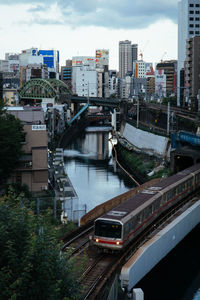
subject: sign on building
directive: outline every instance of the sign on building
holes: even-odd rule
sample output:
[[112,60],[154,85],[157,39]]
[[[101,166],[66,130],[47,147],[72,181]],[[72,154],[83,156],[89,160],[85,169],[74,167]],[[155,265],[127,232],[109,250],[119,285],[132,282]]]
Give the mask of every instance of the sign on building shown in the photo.
[[166,97],[166,75],[164,74],[164,70],[155,70],[155,94],[159,97],[161,98]]
[[42,124],[43,125],[32,125],[32,129],[33,131],[44,130],[46,131],[46,125]]

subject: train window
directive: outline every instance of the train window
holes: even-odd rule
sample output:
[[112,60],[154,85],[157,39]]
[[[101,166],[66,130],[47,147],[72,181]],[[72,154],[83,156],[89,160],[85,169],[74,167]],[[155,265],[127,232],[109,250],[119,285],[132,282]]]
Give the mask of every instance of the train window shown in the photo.
[[114,221],[98,220],[95,223],[95,235],[98,236],[113,238],[121,238],[122,225],[118,222]]
[[146,207],[144,212],[145,218],[148,218],[152,213],[152,205],[149,205],[151,206]]
[[[161,198],[157,199],[153,204],[153,211],[157,210],[160,206],[161,200]],[[164,194],[162,198],[163,199],[162,202],[165,198],[165,196]]]
[[179,195],[182,191],[182,188],[180,184],[178,187],[178,193]]
[[140,223],[141,224],[143,220],[143,213],[141,211],[141,213],[137,215],[137,223]]

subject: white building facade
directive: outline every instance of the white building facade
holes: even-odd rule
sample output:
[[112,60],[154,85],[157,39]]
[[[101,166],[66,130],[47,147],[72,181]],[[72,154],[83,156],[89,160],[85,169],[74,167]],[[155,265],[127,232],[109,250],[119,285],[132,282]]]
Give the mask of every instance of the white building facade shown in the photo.
[[178,4],[178,56],[177,77],[177,106],[181,106],[180,99],[180,84],[181,86],[180,77],[180,72],[183,67],[184,69],[184,64],[186,57],[186,40],[191,37],[200,35],[200,0],[181,0]]

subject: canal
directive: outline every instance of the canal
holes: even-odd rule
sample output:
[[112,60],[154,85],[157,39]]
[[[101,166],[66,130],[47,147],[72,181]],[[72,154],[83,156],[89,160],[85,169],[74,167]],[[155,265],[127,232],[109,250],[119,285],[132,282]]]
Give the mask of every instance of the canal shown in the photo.
[[88,127],[83,136],[75,141],[64,150],[65,165],[65,169],[78,196],[76,210],[79,218],[87,212],[94,208],[96,206],[106,201],[135,187],[135,185],[131,180],[116,164],[112,156],[112,145],[110,141],[111,135],[111,127]]

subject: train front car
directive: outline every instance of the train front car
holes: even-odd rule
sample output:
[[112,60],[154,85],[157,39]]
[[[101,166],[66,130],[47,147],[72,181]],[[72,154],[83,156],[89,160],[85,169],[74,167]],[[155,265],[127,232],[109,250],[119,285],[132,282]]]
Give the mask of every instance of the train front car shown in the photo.
[[121,250],[123,247],[123,226],[121,222],[120,221],[103,218],[98,218],[95,222],[95,227],[93,239],[93,245],[94,245],[105,250]]

